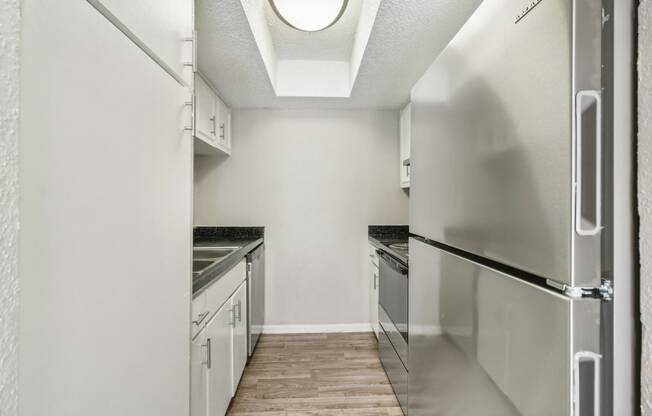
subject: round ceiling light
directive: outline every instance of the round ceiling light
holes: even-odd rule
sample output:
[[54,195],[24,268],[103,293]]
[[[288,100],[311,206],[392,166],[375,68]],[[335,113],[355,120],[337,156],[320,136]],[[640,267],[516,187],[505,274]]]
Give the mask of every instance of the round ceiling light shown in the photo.
[[317,32],[328,28],[332,26],[341,18],[345,11],[348,4],[348,0],[269,0],[270,5],[278,17],[287,25],[297,30],[308,32]]

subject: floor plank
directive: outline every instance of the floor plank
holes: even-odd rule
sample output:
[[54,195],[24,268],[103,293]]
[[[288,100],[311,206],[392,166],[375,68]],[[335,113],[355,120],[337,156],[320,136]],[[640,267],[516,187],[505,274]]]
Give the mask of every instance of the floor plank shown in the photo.
[[368,416],[402,416],[401,410],[379,361],[375,336],[371,333],[349,333],[345,334],[325,334],[263,335],[255,352],[243,375],[239,388],[228,412],[228,416],[326,416],[345,415]]

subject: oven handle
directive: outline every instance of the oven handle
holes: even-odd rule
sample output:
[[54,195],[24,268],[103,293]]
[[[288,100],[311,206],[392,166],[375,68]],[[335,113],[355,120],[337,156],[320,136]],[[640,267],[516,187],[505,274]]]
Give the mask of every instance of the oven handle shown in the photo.
[[378,253],[379,258],[389,265],[392,269],[398,272],[403,275],[408,275],[408,268],[404,266],[396,260],[386,253],[380,250],[377,250],[377,255]]

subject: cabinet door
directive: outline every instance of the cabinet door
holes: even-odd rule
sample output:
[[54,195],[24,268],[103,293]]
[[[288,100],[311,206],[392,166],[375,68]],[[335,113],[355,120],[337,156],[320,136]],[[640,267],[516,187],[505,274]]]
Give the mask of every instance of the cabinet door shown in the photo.
[[231,299],[224,304],[207,325],[206,332],[208,355],[209,359],[207,365],[208,369],[207,374],[208,415],[213,416],[220,416],[225,415],[229,405],[233,390],[232,385],[232,331],[234,323],[234,312]]
[[236,321],[233,333],[233,389],[232,393],[234,396],[246,364],[248,355],[247,344],[247,284],[245,281],[235,293],[232,298],[233,306],[235,310]]
[[230,153],[232,144],[231,125],[232,127],[231,118],[232,113],[231,109],[225,106],[225,114],[223,118],[224,128],[224,136],[223,140],[225,149]]
[[378,314],[379,294],[379,260],[376,247],[369,243],[369,308],[370,324],[374,333],[375,333],[378,338],[379,328]]
[[378,266],[374,264],[372,259],[369,265],[369,278],[370,296],[369,300],[370,324],[374,333],[378,336],[379,329],[378,318],[378,314],[379,294],[378,289],[379,277],[379,273]]
[[401,111],[400,118],[400,173],[401,187],[405,188],[410,186],[410,166],[403,163],[410,159],[410,149],[411,127],[411,105],[409,104]]
[[200,76],[196,76],[195,87],[195,136],[212,144],[217,142],[216,96],[210,88]]
[[217,142],[228,152],[230,149],[230,140],[228,137],[228,133],[230,121],[230,110],[219,97],[216,97],[216,101],[217,127]]
[[206,339],[206,331],[202,331],[193,341],[191,345],[191,397],[190,412],[191,416],[207,416],[207,355],[208,353]]

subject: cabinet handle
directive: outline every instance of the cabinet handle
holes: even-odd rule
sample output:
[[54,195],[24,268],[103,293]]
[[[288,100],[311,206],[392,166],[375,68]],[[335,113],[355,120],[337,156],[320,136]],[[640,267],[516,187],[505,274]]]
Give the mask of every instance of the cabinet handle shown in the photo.
[[198,319],[197,320],[193,320],[192,323],[199,326],[203,321],[209,314],[210,312],[208,311],[204,313],[198,315]]
[[230,311],[232,316],[232,322],[229,324],[234,328],[236,328],[236,306],[233,306]]
[[215,116],[214,116],[210,118],[211,124],[211,129],[210,133],[211,135],[215,135],[216,133],[216,120]]
[[[576,233],[580,236],[594,236],[599,235],[603,227],[602,224],[602,184],[603,180],[602,175],[602,99],[600,91],[581,91],[577,93],[576,102],[576,132],[575,167],[576,171],[575,220],[575,225]],[[595,224],[586,230],[583,226],[582,221],[583,180],[582,176],[583,162],[582,146],[583,136],[582,128],[583,122],[583,104],[586,97],[593,99],[596,106],[596,121],[595,148]]]
[[205,362],[202,362],[202,364],[206,364],[207,368],[210,369],[212,360],[211,357],[212,354],[211,349],[211,339],[209,338],[205,341],[207,342],[201,346],[206,349],[207,353]]
[[218,137],[223,138],[225,137],[225,126],[223,122],[220,126],[220,136]]
[[581,388],[580,365],[581,362],[588,361],[592,362],[594,366],[593,383],[593,397],[594,401],[593,408],[593,416],[600,416],[601,390],[601,363],[602,355],[588,351],[580,351],[575,354],[573,370],[573,390],[575,415],[583,414],[580,406],[581,404]]
[[185,101],[185,106],[190,107],[191,117],[190,127],[184,127],[185,132],[186,131],[190,131],[194,136],[195,132],[195,105],[196,97],[194,93],[193,93],[190,101],[186,102]]
[[239,300],[237,305],[238,311],[238,322],[242,322],[242,304],[241,300]]

